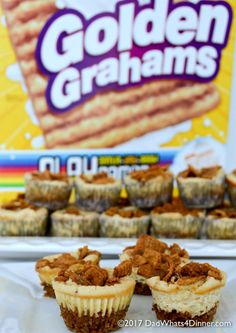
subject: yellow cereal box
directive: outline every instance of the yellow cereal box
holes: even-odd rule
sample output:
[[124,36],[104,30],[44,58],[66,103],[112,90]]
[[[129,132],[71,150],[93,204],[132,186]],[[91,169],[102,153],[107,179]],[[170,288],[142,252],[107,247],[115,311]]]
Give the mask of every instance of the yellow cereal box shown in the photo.
[[22,189],[24,172],[32,170],[50,168],[53,172],[66,171],[73,176],[82,172],[102,170],[121,178],[131,168],[141,168],[158,163],[171,166],[175,174],[189,164],[200,166],[219,164],[232,169],[236,161],[232,155],[235,139],[233,123],[236,119],[236,107],[233,100],[233,90],[236,22],[234,17],[236,9],[235,0],[215,1],[132,0],[101,0],[97,1],[67,0],[1,0],[0,53],[1,60],[0,91],[1,104],[0,113],[0,188],[2,192],[14,192]]

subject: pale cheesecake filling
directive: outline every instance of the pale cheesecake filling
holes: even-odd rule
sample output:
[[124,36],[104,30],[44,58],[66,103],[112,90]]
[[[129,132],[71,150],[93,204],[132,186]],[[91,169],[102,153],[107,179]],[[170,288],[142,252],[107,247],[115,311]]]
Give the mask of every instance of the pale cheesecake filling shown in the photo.
[[175,283],[168,283],[164,281],[161,281],[159,277],[154,277],[147,280],[147,283],[151,289],[154,302],[160,309],[168,313],[175,311],[179,313],[189,313],[192,318],[196,316],[200,316],[206,313],[215,307],[218,303],[220,299],[221,288],[225,285],[226,275],[221,271],[223,277],[222,280],[217,280],[212,277],[207,277],[205,283],[199,282],[189,285],[179,286]]
[[236,172],[234,172],[230,173],[228,176],[227,174],[227,178],[228,182],[234,186],[236,186]]
[[120,310],[124,310],[130,304],[134,289],[135,285],[135,281],[129,277],[125,277],[120,280],[120,283],[114,285],[100,286],[86,286],[78,285],[70,280],[64,283],[53,281],[53,288],[55,292],[56,298],[59,305],[65,307],[74,312],[77,312],[79,316],[86,315],[92,316],[94,315],[98,316],[99,315],[105,316],[106,315],[111,315],[112,312],[116,312]]

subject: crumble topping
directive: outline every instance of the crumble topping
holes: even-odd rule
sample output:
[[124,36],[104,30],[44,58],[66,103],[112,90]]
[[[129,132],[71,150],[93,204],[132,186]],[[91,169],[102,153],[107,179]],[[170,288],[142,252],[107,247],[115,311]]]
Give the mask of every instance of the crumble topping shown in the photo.
[[188,263],[182,267],[176,267],[173,276],[171,277],[172,281],[170,282],[177,282],[177,284],[182,285],[186,285],[194,283],[201,280],[206,280],[207,277],[212,277],[216,279],[217,280],[222,280],[222,276],[220,270],[207,263],[202,264],[200,263],[195,262],[192,262]]
[[102,286],[113,285],[120,282],[121,278],[131,274],[132,268],[132,263],[128,260],[116,266],[114,270],[112,275],[110,277],[107,270],[100,267],[89,262],[87,262],[84,264],[79,264],[65,271],[61,271],[55,280],[59,282],[65,282],[71,279],[75,283],[79,285],[88,286]]
[[33,179],[37,180],[48,181],[61,181],[68,182],[68,176],[64,173],[51,173],[50,171],[46,170],[43,172],[34,172],[31,174]]
[[179,199],[175,199],[170,203],[166,203],[153,209],[153,213],[161,214],[166,213],[179,213],[183,215],[183,216],[190,215],[194,216],[198,216],[200,212],[202,212],[201,210],[197,209],[189,209],[185,207],[182,201],[178,198]]
[[133,207],[127,208],[111,207],[113,208],[109,208],[105,213],[106,215],[111,216],[118,215],[124,218],[136,218],[141,217],[147,215],[145,212],[140,209],[136,208],[131,208]]
[[209,211],[208,215],[213,216],[217,218],[236,218],[236,209],[225,204],[225,205],[218,207]]
[[65,214],[76,215],[81,215],[81,213],[79,209],[77,207],[73,206],[70,206],[66,208],[64,212]]
[[221,271],[207,263],[203,264],[192,262],[188,262],[183,265],[184,261],[181,259],[189,259],[189,256],[186,250],[180,248],[180,246],[176,243],[168,247],[166,243],[160,241],[151,236],[143,235],[139,239],[134,247],[126,248],[126,249],[131,250],[130,257],[132,264],[137,270],[137,274],[138,274],[146,278],[150,278],[155,276],[159,276],[161,280],[170,283],[176,283],[180,285],[188,285],[200,281],[205,281],[208,276],[220,280],[222,279]]
[[84,246],[84,247],[78,250],[79,251],[79,255],[78,259],[69,253],[65,253],[52,260],[47,260],[49,259],[44,258],[38,261],[36,265],[36,270],[43,269],[41,268],[48,267],[52,269],[57,268],[64,270],[69,268],[70,266],[78,264],[82,262],[83,264],[87,262],[83,260],[85,259],[85,257],[91,254],[96,254],[100,259],[101,255],[98,251],[93,251],[89,250],[87,246]]
[[161,279],[168,282],[171,278],[174,272],[175,267],[177,267],[181,262],[181,258],[190,258],[186,250],[180,248],[178,244],[174,244],[170,247],[165,243],[158,240],[151,236],[146,235],[142,235],[138,240],[135,246],[126,248],[124,251],[129,250],[130,252],[130,259],[132,263],[133,267],[137,268],[137,274],[138,274],[146,278],[150,278],[154,276],[160,276]]
[[25,202],[24,195],[19,194],[21,195],[16,196],[18,197],[17,198],[7,203],[1,205],[0,208],[7,210],[13,211],[22,210],[27,208],[30,209],[35,210],[39,209],[35,206],[31,204],[26,201]]
[[179,177],[186,178],[198,178],[211,179],[215,177],[221,168],[220,166],[209,167],[207,168],[197,169],[192,166],[189,165],[188,167],[189,168],[184,171],[179,173]]
[[106,184],[110,184],[115,182],[115,179],[111,177],[105,172],[100,172],[102,173],[93,174],[95,175],[90,176],[83,174],[79,177],[85,182],[91,184],[96,184],[101,185]]
[[150,166],[148,169],[144,170],[136,170],[129,173],[130,177],[140,182],[146,182],[151,179],[155,178],[159,176],[165,178],[170,175],[170,172],[168,172],[167,168],[161,167],[157,165],[152,165],[154,166]]

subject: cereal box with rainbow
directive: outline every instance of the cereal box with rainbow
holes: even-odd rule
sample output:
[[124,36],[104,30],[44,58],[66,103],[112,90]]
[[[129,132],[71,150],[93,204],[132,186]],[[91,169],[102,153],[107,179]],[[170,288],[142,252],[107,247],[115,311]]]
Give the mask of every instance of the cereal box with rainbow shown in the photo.
[[236,161],[233,153],[236,140],[233,125],[236,121],[236,106],[232,91],[236,89],[234,69],[236,25],[235,17],[236,7],[235,0],[194,0],[190,1],[164,0],[67,0],[1,0],[0,47],[0,104],[0,190],[5,193],[21,190],[23,185],[23,175],[26,171],[49,168],[53,171],[65,171],[74,176],[87,171],[106,170],[120,178],[131,168],[141,168],[149,164],[171,164],[172,170],[176,173],[190,163],[198,166],[220,164],[230,169]]

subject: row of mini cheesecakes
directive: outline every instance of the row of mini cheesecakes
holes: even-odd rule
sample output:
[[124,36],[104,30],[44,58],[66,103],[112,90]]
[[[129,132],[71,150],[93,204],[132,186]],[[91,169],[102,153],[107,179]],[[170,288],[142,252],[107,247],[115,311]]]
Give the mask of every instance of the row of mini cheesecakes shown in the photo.
[[0,236],[44,236],[46,233],[52,236],[65,237],[91,237],[128,238],[137,237],[142,234],[150,232],[152,235],[163,238],[197,238],[224,239],[236,239],[236,209],[227,204],[208,210],[186,208],[180,199],[173,199],[172,202],[163,204],[150,211],[131,206],[126,200],[119,201],[119,205],[110,208],[101,214],[94,212],[84,211],[77,207],[72,205],[60,210],[54,211],[51,215],[45,207],[38,207],[26,201],[25,197],[21,195],[14,200],[0,206]]
[[187,251],[174,244],[170,246],[148,235],[142,235],[132,247],[126,248],[120,256],[122,262],[113,269],[107,269],[100,267],[99,261],[102,254],[84,247],[73,253],[67,253],[42,258],[36,265],[36,269],[45,292],[45,296],[55,298],[60,308],[63,319],[68,328],[75,332],[101,332],[106,333],[119,328],[119,321],[124,319],[128,310],[133,294],[146,295],[153,295],[153,309],[158,320],[168,320],[188,325],[188,321],[196,325],[200,322],[212,322],[220,300],[221,291],[227,281],[225,273],[207,263],[203,264],[191,261]]
[[[42,206],[54,211],[66,207],[71,194],[72,187],[74,186],[76,191],[76,198],[78,206],[85,210],[91,211],[102,212],[115,205],[119,201],[122,185],[120,181],[115,179],[104,172],[96,174],[83,174],[73,181],[64,174],[54,174],[47,171],[42,173],[36,172],[25,175],[26,199],[37,206]],[[229,196],[232,204],[236,209],[236,171],[226,176],[223,170],[219,165],[211,168],[196,169],[190,167],[186,170],[178,174],[176,178],[179,190],[179,195],[187,208],[200,208],[205,209],[217,207],[223,203],[227,186]],[[131,205],[136,207],[149,209],[171,201],[173,192],[173,185],[174,177],[172,173],[165,168],[157,166],[152,166],[145,170],[133,171],[124,177],[124,183]]]

